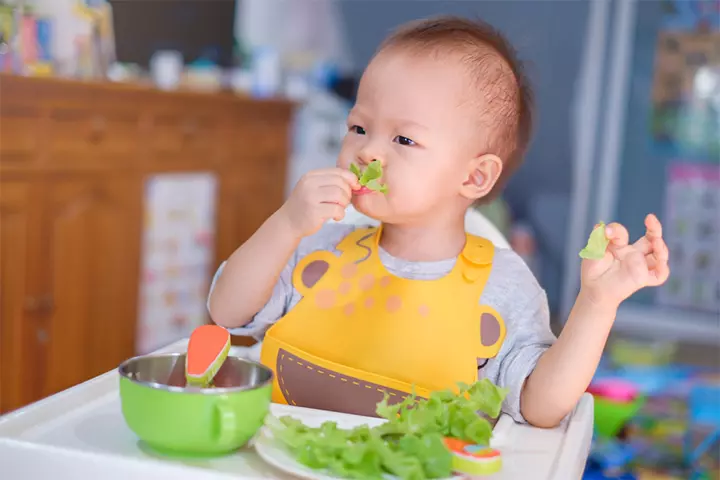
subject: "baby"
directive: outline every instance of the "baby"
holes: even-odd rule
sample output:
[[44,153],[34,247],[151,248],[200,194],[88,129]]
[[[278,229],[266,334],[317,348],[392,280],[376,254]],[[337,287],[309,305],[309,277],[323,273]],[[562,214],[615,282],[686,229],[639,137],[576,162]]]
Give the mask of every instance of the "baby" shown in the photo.
[[[604,231],[610,242],[603,259],[582,261],[580,293],[559,339],[551,333],[546,295],[521,259],[514,252],[465,233],[464,218],[467,208],[496,194],[518,167],[530,140],[532,92],[514,51],[501,34],[486,24],[458,18],[438,18],[410,24],[398,30],[382,44],[363,75],[336,167],[309,172],[298,183],[288,200],[218,269],[207,304],[213,320],[235,333],[264,339],[260,360],[275,372],[273,395],[274,402],[373,416],[376,403],[386,394],[395,403],[413,391],[422,398],[431,392],[486,378],[509,391],[502,409],[517,421],[548,428],[557,425],[573,408],[586,389],[596,369],[620,303],[642,287],[661,285],[669,275],[667,250],[657,217],[648,215],[646,235],[630,245],[626,228],[614,222]],[[347,205],[381,222],[380,228],[363,228],[326,222],[342,219]],[[363,188],[353,170],[364,170],[375,160],[382,166],[381,189]]]

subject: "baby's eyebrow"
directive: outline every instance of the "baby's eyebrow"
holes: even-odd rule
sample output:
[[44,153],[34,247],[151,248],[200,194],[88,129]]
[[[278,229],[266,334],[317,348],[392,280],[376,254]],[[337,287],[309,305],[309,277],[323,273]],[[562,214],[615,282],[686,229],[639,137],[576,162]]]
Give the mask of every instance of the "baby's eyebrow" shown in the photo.
[[396,119],[395,119],[394,123],[401,127],[406,127],[419,129],[424,130],[428,130],[430,129],[426,126],[415,121],[409,119],[405,119],[400,118]]
[[[387,118],[388,123],[402,129],[403,128],[409,128],[426,131],[431,130],[427,126],[407,118]],[[365,109],[356,105],[350,111],[348,117],[352,116],[357,117],[361,120],[374,117],[371,113]]]

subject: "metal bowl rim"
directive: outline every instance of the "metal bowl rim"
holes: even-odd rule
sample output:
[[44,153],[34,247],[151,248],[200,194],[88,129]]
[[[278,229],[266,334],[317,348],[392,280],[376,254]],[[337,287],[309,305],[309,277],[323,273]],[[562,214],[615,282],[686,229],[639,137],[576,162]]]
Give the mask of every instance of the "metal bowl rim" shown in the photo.
[[152,358],[178,357],[185,356],[185,353],[161,353],[135,356],[126,360],[120,364],[117,370],[121,378],[124,378],[136,384],[156,390],[161,390],[173,393],[186,394],[215,395],[223,395],[260,389],[272,384],[274,377],[274,372],[269,368],[258,362],[241,357],[228,355],[228,357],[253,366],[263,371],[269,372],[269,378],[264,382],[254,385],[231,387],[214,388],[184,387],[173,386],[154,382],[143,381],[131,378],[127,374],[123,373],[123,369],[133,362],[143,359]]

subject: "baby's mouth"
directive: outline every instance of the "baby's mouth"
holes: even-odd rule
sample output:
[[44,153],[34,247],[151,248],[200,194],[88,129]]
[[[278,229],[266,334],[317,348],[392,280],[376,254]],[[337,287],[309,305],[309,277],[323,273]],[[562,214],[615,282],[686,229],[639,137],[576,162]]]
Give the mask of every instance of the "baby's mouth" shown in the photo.
[[354,191],[354,195],[358,196],[370,194],[374,193],[374,191],[365,186],[361,186],[359,189]]

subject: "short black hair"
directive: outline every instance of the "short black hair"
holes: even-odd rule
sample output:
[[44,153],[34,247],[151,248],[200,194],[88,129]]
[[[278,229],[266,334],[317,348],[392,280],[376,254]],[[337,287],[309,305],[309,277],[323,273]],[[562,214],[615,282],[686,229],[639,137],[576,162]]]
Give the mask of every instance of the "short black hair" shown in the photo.
[[511,43],[501,32],[487,22],[452,16],[440,16],[408,23],[400,26],[380,45],[378,52],[398,48],[406,48],[416,54],[425,55],[442,55],[452,52],[460,53],[462,60],[476,79],[478,88],[483,91],[485,103],[491,107],[493,134],[486,153],[497,154],[503,160],[503,171],[492,192],[484,200],[495,198],[504,187],[508,180],[522,163],[532,136],[534,100],[533,90],[525,72],[525,67]]

